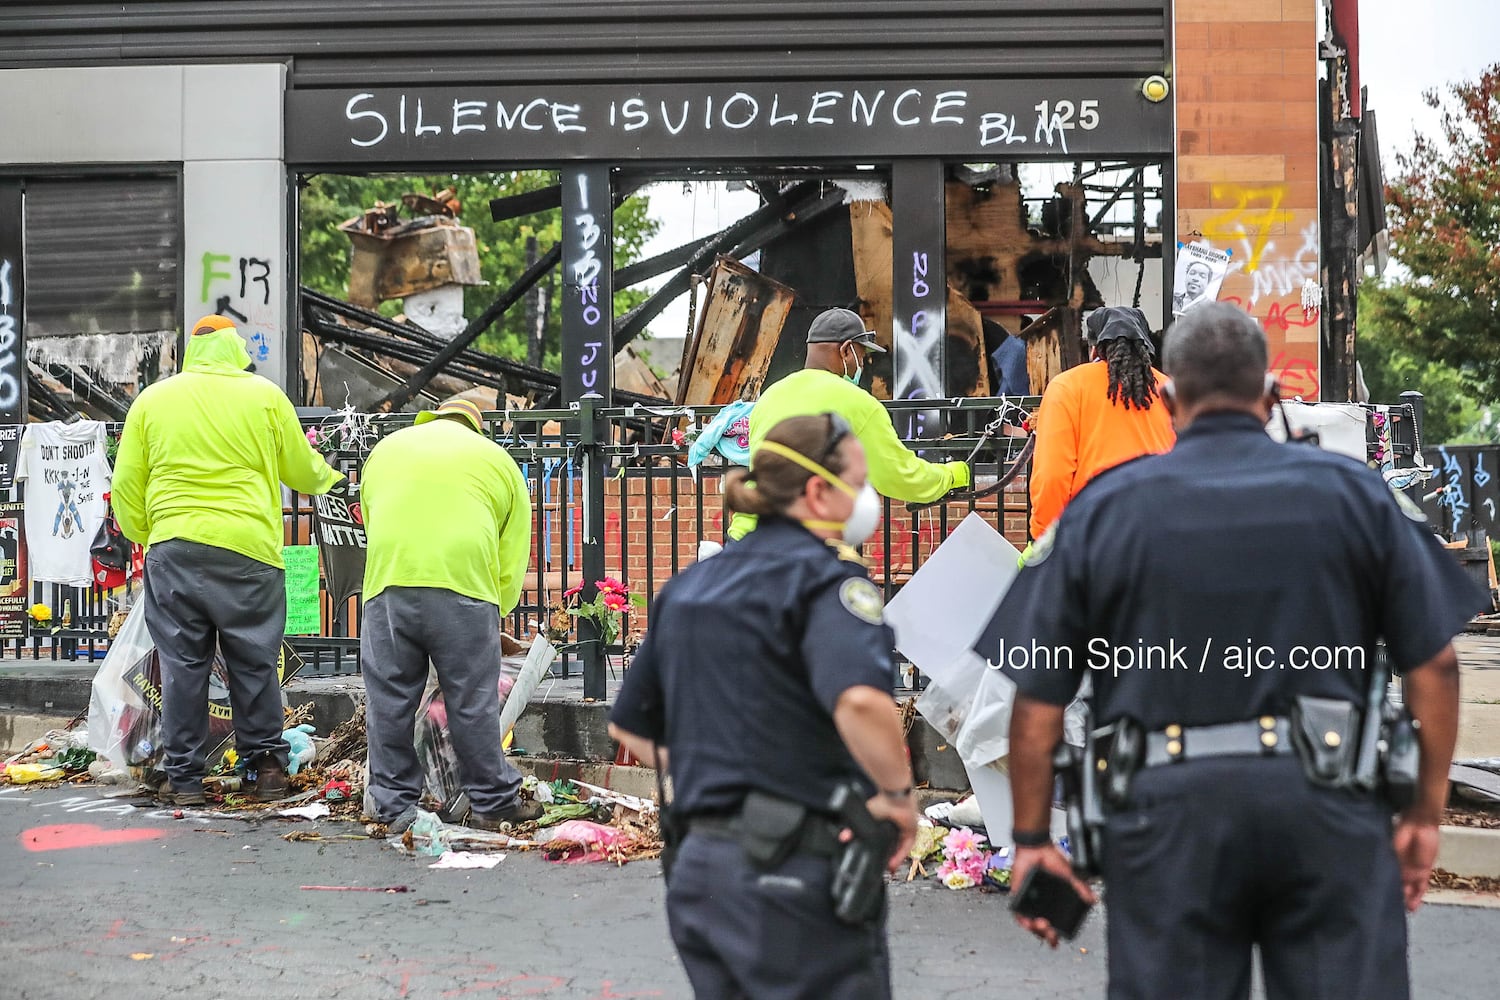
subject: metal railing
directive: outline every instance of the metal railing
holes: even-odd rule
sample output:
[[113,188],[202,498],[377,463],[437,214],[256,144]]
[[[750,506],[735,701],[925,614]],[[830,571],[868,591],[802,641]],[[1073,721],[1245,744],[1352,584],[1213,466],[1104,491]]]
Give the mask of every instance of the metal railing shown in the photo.
[[[584,581],[584,567],[591,562],[644,598],[620,640],[603,649],[582,620],[579,641],[564,652],[559,669],[567,677],[581,660],[589,690],[602,689],[605,670],[622,661],[645,627],[657,589],[695,557],[699,541],[726,539],[719,484],[728,465],[715,453],[694,469],[686,464],[690,442],[721,408],[638,405],[595,409],[589,399],[575,408],[487,413],[491,437],[515,459],[527,481],[533,516],[532,559],[520,602],[505,625],[516,636],[530,636],[560,606],[564,592]],[[874,578],[891,597],[966,514],[976,511],[1023,542],[1027,507],[1023,477],[1002,494],[909,513],[904,504],[887,501],[883,526],[865,547]],[[72,661],[100,658],[108,648],[109,617],[137,598],[138,580],[117,591],[32,584],[33,601],[48,604],[68,624],[55,631],[9,640],[9,655]],[[1016,458],[1024,438],[990,437],[975,451],[1001,400],[963,399],[941,405],[949,436],[911,443],[933,461],[971,460],[980,486]],[[321,635],[288,637],[305,660],[303,675],[344,675],[358,672],[359,599],[337,604],[326,591],[326,576],[320,575]],[[355,478],[369,449],[381,438],[412,423],[411,414],[334,416],[303,419],[305,429],[317,428],[330,464]],[[284,490],[285,545],[315,544],[314,498]],[[899,427],[905,414],[934,410],[932,403],[888,403]],[[587,503],[596,503],[597,529],[587,516]],[[117,438],[121,425],[110,424],[106,434]]]
[[[586,696],[603,697],[608,670],[627,665],[629,650],[650,619],[651,605],[659,586],[695,558],[699,541],[726,538],[719,484],[728,466],[716,453],[694,469],[686,463],[691,440],[719,411],[719,407],[634,406],[598,408],[588,399],[570,409],[504,411],[487,414],[491,437],[515,459],[527,480],[533,515],[532,558],[520,602],[505,623],[512,635],[528,637],[561,605],[563,593],[586,580],[585,567],[618,579],[644,598],[619,640],[605,649],[586,619],[578,622],[578,641],[565,648],[557,670],[565,677],[581,664]],[[976,512],[1019,547],[1025,546],[1030,509],[1025,475],[993,495],[936,505],[913,513],[905,503],[885,501],[883,524],[862,550],[888,601],[964,518]],[[932,461],[964,460],[972,466],[977,487],[992,482],[1016,461],[1026,439],[985,434],[1003,404],[1035,409],[1037,398],[987,399],[887,402],[897,428],[913,424],[917,413],[941,412],[946,436],[906,442]],[[13,655],[73,660],[103,656],[110,614],[134,598],[138,583],[116,593],[36,584],[32,596],[55,610],[70,609],[70,622],[56,634],[11,640]],[[305,660],[304,675],[338,675],[358,673],[359,599],[337,605],[326,592],[326,576],[320,576],[321,635],[289,637]],[[304,420],[332,449],[329,462],[354,478],[374,442],[412,422],[411,414],[344,416]],[[1420,404],[1391,407],[1390,440],[1398,465],[1406,465],[1418,450]],[[314,499],[287,491],[284,507],[287,545],[314,543]],[[1369,433],[1371,458],[1379,447],[1379,435]]]

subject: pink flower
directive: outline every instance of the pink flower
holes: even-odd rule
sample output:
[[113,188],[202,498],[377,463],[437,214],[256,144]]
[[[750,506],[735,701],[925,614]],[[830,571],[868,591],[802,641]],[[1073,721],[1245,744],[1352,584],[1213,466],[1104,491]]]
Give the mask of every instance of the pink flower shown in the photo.
[[306,432],[306,437],[309,443],[316,448],[318,444],[318,432],[316,427],[310,427]]
[[627,594],[627,589],[623,583],[612,577],[605,576],[600,579],[597,584],[598,590],[602,593],[623,595]]
[[581,583],[565,591],[562,596],[565,601],[580,594],[583,588],[583,584]]
[[945,856],[957,860],[965,860],[983,851],[984,837],[976,834],[965,826],[950,831],[943,840]]
[[612,611],[620,612],[626,609],[628,602],[626,597],[618,593],[606,593],[602,595],[602,602],[605,607]]
[[671,440],[674,445],[681,446],[685,440],[683,432],[679,429],[673,429],[671,436]]

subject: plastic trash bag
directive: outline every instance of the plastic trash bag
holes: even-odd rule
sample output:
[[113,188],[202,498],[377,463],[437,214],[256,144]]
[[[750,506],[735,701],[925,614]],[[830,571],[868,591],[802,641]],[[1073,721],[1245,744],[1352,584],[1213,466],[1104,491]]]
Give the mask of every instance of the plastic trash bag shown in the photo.
[[[456,822],[468,808],[467,797],[459,773],[458,759],[449,734],[446,707],[441,689],[434,675],[429,682],[418,709],[415,734],[418,757],[423,771],[425,791],[437,804],[437,816]],[[538,636],[525,656],[502,657],[498,686],[502,740],[508,734],[556,656],[556,650],[544,637]]]
[[92,682],[88,722],[89,746],[120,772],[157,760],[160,728],[159,704],[149,706],[139,684],[128,683],[127,678],[149,671],[154,660],[154,647],[145,623],[144,602],[136,602],[114,639]]
[[[142,778],[158,769],[161,758],[161,666],[145,621],[145,601],[136,601],[114,639],[92,682],[88,720],[89,746],[118,770]],[[221,652],[216,650],[209,681],[209,722],[206,763],[212,770],[224,750],[232,744],[234,730],[228,685],[228,670]],[[282,685],[296,676],[304,661],[283,641],[279,670]]]
[[1016,690],[1014,683],[1002,673],[987,667],[983,659],[971,652],[964,654],[968,662],[950,673],[951,681],[947,688],[932,682],[917,700],[917,710],[950,743],[968,768],[980,768],[1007,755],[1010,718]]

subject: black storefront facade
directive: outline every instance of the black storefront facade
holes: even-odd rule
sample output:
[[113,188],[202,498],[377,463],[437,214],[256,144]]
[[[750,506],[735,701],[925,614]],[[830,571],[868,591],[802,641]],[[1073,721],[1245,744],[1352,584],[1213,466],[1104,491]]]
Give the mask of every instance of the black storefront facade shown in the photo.
[[[355,12],[340,2],[231,1],[129,4],[11,4],[0,15],[0,84],[22,101],[50,75],[180,67],[228,109],[211,127],[230,136],[238,126],[233,91],[212,86],[241,66],[280,67],[281,246],[238,257],[244,266],[271,270],[262,308],[280,314],[263,339],[277,355],[283,384],[296,377],[297,336],[295,178],[302,173],[546,168],[560,171],[563,208],[564,399],[609,392],[611,348],[620,318],[610,315],[612,203],[645,180],[791,168],[806,174],[871,172],[889,185],[894,249],[895,395],[933,395],[941,383],[944,316],[943,178],[956,163],[1110,160],[1162,165],[1163,229],[1171,229],[1173,101],[1146,98],[1145,80],[1169,73],[1171,10],[1167,0],[1099,4],[1074,0],[1034,3],[935,2],[918,5],[877,0],[821,5],[793,2],[495,4],[472,0],[425,5],[370,4]],[[179,315],[216,303],[214,282],[234,293],[236,251],[210,256],[191,236],[200,207],[184,183]],[[38,162],[45,149],[28,161],[0,163],[10,185],[61,173],[132,174],[143,167],[107,150],[67,163]],[[1165,231],[1161,247],[1169,269],[1174,236]],[[240,116],[270,114],[262,97]],[[193,147],[192,121],[183,122],[184,146]],[[220,182],[216,211],[223,211],[227,180]],[[170,175],[171,161],[149,166]],[[23,261],[21,247],[0,249]]]

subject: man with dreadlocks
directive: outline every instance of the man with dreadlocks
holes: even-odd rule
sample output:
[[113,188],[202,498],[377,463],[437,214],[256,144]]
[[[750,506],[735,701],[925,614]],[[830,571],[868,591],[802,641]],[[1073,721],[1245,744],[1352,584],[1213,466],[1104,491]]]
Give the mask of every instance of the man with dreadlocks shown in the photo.
[[1146,317],[1138,308],[1103,307],[1089,314],[1084,328],[1091,350],[1091,361],[1059,374],[1047,385],[1036,419],[1036,450],[1030,482],[1032,539],[1039,539],[1060,514],[1068,501],[1099,473],[1141,455],[1170,451],[1175,439],[1171,421],[1158,390],[1165,377],[1151,365],[1154,350]]

